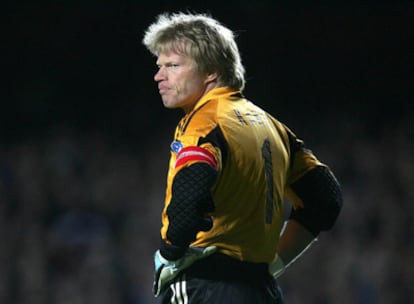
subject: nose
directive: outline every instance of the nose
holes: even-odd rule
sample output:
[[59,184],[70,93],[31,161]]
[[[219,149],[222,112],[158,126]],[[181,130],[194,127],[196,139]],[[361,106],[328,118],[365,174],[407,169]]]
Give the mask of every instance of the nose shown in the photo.
[[155,81],[158,82],[164,79],[165,77],[165,73],[163,67],[159,67],[158,71],[155,73],[154,78]]

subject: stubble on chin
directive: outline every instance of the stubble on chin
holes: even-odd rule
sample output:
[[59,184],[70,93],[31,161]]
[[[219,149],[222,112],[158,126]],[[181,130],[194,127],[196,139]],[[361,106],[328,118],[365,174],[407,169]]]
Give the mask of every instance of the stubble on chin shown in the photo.
[[165,108],[171,109],[175,108],[174,103],[175,102],[173,102],[167,98],[162,97],[162,101]]

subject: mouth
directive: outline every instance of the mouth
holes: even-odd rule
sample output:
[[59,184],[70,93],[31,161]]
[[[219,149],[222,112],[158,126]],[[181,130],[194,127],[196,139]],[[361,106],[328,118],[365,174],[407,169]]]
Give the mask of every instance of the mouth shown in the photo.
[[168,90],[168,88],[164,86],[160,86],[158,87],[159,91],[159,95],[160,93],[161,95],[166,93]]

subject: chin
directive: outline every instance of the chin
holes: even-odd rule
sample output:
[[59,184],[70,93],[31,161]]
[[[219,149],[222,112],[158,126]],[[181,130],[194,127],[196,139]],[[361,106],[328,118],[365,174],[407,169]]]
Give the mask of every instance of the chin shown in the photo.
[[178,106],[174,104],[171,104],[167,102],[165,102],[163,103],[165,108],[172,109],[178,108]]

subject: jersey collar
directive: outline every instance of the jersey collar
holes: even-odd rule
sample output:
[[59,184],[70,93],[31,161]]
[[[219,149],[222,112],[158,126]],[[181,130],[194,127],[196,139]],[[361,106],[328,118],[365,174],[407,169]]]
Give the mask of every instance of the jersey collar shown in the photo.
[[242,93],[238,90],[235,90],[228,87],[219,87],[211,90],[200,99],[195,106],[191,112],[195,111],[201,107],[206,103],[211,100],[219,98],[224,98],[233,95]]

